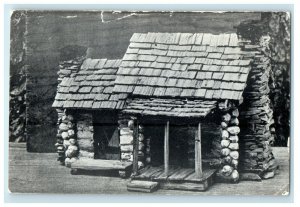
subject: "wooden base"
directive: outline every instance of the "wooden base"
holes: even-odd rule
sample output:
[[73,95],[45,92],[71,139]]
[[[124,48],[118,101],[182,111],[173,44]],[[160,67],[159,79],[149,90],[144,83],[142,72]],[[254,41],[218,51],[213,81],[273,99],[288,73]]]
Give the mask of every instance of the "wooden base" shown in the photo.
[[202,183],[189,183],[185,182],[181,183],[167,182],[160,183],[160,185],[162,189],[173,190],[179,190],[196,191],[203,191],[207,190],[208,186],[208,182],[206,181]]
[[142,192],[146,192],[150,193],[156,191],[158,189],[159,183],[157,182],[145,181],[136,180],[129,182],[127,185],[127,190],[130,191]]
[[174,167],[170,167],[168,176],[165,174],[163,166],[159,167],[149,167],[144,169],[140,171],[138,175],[132,176],[132,181],[150,181],[159,183],[160,188],[174,190],[179,190],[200,191],[204,191],[208,189],[213,183],[215,175],[216,170],[212,169],[207,169],[203,171],[203,176],[201,177],[197,176],[194,169]]
[[71,164],[71,174],[76,175],[74,174],[78,174],[81,171],[118,171],[120,177],[124,178],[129,177],[131,169],[132,169],[132,163],[130,162],[124,162],[117,160],[110,160],[90,159],[81,159],[76,161]]

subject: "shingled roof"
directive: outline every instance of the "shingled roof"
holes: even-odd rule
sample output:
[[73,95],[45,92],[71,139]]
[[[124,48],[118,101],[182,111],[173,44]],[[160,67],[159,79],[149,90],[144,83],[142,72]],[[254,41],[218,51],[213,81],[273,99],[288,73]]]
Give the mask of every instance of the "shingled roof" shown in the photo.
[[122,109],[124,105],[127,95],[119,93],[117,94],[113,93],[113,89],[117,71],[120,64],[121,60],[93,59],[88,58],[84,61],[81,66],[80,70],[74,73],[73,77],[64,77],[58,87],[58,91],[56,95],[53,107],[62,108],[68,108],[105,109]]
[[241,99],[243,91],[245,87],[248,74],[250,69],[251,59],[249,59],[249,52],[243,51],[239,45],[239,40],[237,34],[222,34],[218,35],[198,33],[194,34],[188,33],[135,33],[130,40],[130,44],[119,68],[113,91],[117,93],[126,93],[137,96],[164,98],[173,98],[210,99],[214,100],[225,99],[237,100]]
[[177,117],[204,117],[210,113],[217,105],[217,101],[199,100],[193,100],[173,99],[151,98],[150,99],[140,98],[136,98],[131,101],[127,105],[123,112],[132,114],[149,115],[155,115]]

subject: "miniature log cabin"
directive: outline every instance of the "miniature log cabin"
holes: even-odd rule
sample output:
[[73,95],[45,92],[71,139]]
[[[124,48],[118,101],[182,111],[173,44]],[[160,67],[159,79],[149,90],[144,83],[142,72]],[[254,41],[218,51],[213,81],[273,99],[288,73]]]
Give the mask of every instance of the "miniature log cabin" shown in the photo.
[[140,190],[150,191],[158,186],[169,189],[198,190],[205,190],[214,182],[237,182],[241,179],[246,180],[257,180],[273,177],[277,166],[270,147],[273,142],[273,120],[269,96],[269,86],[270,60],[267,55],[268,49],[268,37],[262,37],[259,42],[254,43],[243,39],[234,33],[215,35],[207,33],[135,33],[130,40],[129,46],[122,60],[116,60],[81,58],[60,63],[58,91],[53,105],[58,111],[58,126],[57,143],[58,161],[75,170],[117,170],[123,178],[131,175],[132,182],[128,184],[128,190]]

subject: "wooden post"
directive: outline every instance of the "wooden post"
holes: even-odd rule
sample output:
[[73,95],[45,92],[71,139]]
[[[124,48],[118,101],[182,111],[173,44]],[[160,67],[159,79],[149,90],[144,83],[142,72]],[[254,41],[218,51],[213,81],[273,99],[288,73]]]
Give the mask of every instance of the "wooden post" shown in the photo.
[[169,122],[168,120],[165,126],[164,143],[164,172],[166,176],[168,176],[169,170]]
[[201,125],[199,122],[198,127],[198,129],[195,134],[196,135],[195,138],[195,172],[197,176],[197,177],[201,178],[203,174],[202,169],[202,163],[201,146]]
[[136,175],[138,174],[138,150],[139,146],[138,133],[138,121],[136,120],[134,120],[133,138],[133,173],[131,174]]

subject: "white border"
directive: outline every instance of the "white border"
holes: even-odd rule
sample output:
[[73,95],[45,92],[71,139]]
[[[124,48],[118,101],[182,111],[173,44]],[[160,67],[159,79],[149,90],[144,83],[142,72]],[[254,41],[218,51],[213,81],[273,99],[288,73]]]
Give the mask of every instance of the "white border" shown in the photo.
[[[300,11],[299,8],[299,2],[296,0],[271,0],[273,1],[261,0],[242,1],[234,0],[227,1],[217,0],[202,1],[184,0],[172,0],[172,7],[177,6],[173,4],[184,4],[185,8],[189,4],[198,4],[200,3],[212,6],[214,3],[217,8],[220,4],[224,5],[233,4],[241,4],[242,7],[244,4],[269,4],[267,3],[276,4],[294,4],[294,16],[291,17],[294,21],[294,31],[293,35],[294,39],[292,42],[294,53],[294,69],[292,72],[294,85],[293,86],[294,90],[292,92],[293,100],[292,105],[293,109],[292,114],[292,120],[294,127],[292,134],[294,134],[294,139],[291,145],[295,147],[294,154],[295,158],[299,157],[299,153],[298,149],[299,143],[299,122],[297,119],[299,112],[299,108],[294,106],[299,106],[299,96],[297,93],[299,78],[299,38],[295,38],[300,36],[298,23]],[[61,0],[53,0],[51,1],[47,0],[43,1],[39,0],[24,1],[20,0],[4,0],[0,12],[1,17],[3,18],[4,10],[4,4],[67,4],[71,1]],[[73,4],[89,4],[109,4],[112,9],[116,7],[118,8],[124,4],[124,1],[119,0],[104,0],[100,1],[94,0],[87,0],[83,1],[72,1]],[[294,168],[294,205],[299,204],[299,196],[297,196],[299,192],[299,165],[295,159]],[[0,100],[1,108],[0,114],[7,115],[8,108],[3,108],[8,106],[4,101],[8,102],[8,98],[7,97],[8,93],[6,90],[7,86],[5,81],[1,81],[1,96],[3,101]],[[129,9],[131,4],[153,4],[151,5],[145,5],[145,8],[155,6],[159,7],[161,3],[168,3],[168,1],[158,0],[144,0],[143,2],[136,0],[128,0],[126,2]],[[8,31],[4,29],[5,22],[1,19],[1,27],[3,32],[1,32],[1,40],[0,44],[2,48],[1,51],[1,63],[4,63],[4,57],[7,58],[7,51],[4,51],[4,45],[8,42],[4,42],[4,34],[7,35]],[[1,132],[7,131],[7,128],[3,128],[8,121],[8,117],[4,116],[4,119],[1,119]],[[0,77],[6,79],[5,74],[8,74],[5,67],[1,66],[0,73]],[[236,203],[232,204],[227,203],[225,204],[218,204],[216,205],[228,206],[241,205]],[[4,188],[1,188],[1,201],[4,202]],[[255,7],[259,10],[268,10],[265,5],[260,6],[262,7]],[[284,206],[293,204],[283,203],[274,204],[273,202],[272,206],[277,205]],[[5,145],[8,145],[2,142],[1,151],[5,153]],[[4,166],[4,156],[1,156],[1,166]],[[4,184],[4,174],[1,170],[1,179]],[[5,206],[15,206],[20,204],[14,204],[6,203]],[[38,205],[40,204],[22,204],[22,206],[29,206]],[[160,197],[153,198],[153,202],[159,201]],[[216,202],[220,202],[223,198],[216,197]],[[35,202],[35,197],[33,194],[31,202]],[[122,206],[132,206],[132,204],[122,204]],[[27,8],[32,8],[33,5],[26,5]],[[84,204],[72,204],[72,206],[82,205]],[[172,202],[172,197],[169,197],[169,202]],[[272,202],[272,197],[270,197],[268,202]],[[95,205],[109,205],[107,204],[92,204]],[[244,204],[251,206],[256,204]],[[182,202],[187,199],[183,197]],[[154,204],[147,204],[153,207]],[[55,196],[59,200],[60,196]],[[229,199],[232,197],[225,197],[225,198]],[[132,7],[136,7],[136,5],[132,5]],[[261,202],[265,202],[263,198]],[[147,206],[145,203],[141,205]],[[204,204],[196,204],[199,206]],[[178,5],[182,8],[183,5]],[[244,203],[244,200],[240,201]],[[58,203],[53,205],[59,205]],[[205,204],[206,205],[212,205],[210,204]],[[140,206],[141,204],[136,204]]]

